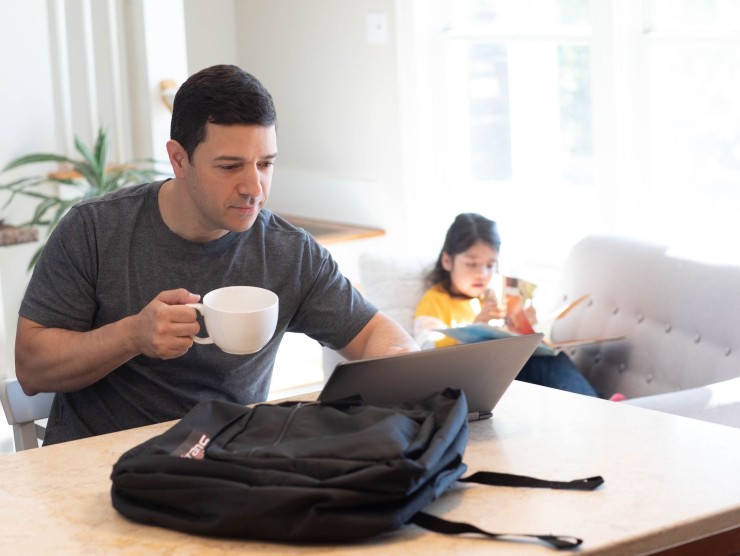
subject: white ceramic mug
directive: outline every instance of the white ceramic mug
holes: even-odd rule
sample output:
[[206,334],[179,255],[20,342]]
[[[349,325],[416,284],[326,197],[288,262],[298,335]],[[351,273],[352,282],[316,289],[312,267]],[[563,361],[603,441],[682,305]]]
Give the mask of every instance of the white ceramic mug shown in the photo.
[[232,286],[216,289],[206,294],[201,303],[189,304],[203,316],[208,337],[194,336],[194,343],[205,344],[214,344],[227,353],[240,355],[254,353],[263,348],[273,336],[277,325],[279,301],[275,293],[266,289],[250,286]]

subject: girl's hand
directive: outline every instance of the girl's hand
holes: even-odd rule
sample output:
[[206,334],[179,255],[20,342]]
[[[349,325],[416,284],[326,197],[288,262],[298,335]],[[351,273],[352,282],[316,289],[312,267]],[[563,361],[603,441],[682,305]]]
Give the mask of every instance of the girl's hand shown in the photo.
[[474,321],[477,323],[486,323],[494,319],[503,319],[506,315],[506,311],[499,303],[493,290],[489,290],[481,301],[481,310]]

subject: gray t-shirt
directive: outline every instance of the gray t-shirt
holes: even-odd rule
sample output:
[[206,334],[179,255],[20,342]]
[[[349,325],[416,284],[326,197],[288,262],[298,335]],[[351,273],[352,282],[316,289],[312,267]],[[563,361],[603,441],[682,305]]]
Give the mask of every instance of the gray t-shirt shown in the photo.
[[77,392],[56,394],[49,419],[45,445],[180,418],[200,400],[217,399],[247,404],[266,400],[277,349],[285,332],[302,332],[334,350],[346,346],[378,310],[361,296],[339,270],[333,258],[309,234],[264,209],[251,229],[241,233],[230,233],[215,241],[195,244],[180,237],[167,228],[159,213],[158,196],[162,181],[124,189],[77,205],[63,218],[49,240],[33,274],[20,309],[20,315],[42,325],[85,332],[140,312],[160,291],[181,288],[203,295],[216,288],[231,285],[252,285],[270,289],[279,296],[279,315],[276,334],[264,349],[253,355],[228,355],[213,345],[195,345],[183,356],[165,361],[138,355],[94,384]]

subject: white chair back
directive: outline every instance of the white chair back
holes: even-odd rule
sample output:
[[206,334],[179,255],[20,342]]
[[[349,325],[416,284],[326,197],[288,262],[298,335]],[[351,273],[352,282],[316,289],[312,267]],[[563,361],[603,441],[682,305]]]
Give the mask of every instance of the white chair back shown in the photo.
[[426,290],[424,279],[425,275],[434,265],[434,259],[420,255],[387,254],[383,253],[365,252],[359,258],[359,281],[365,296],[383,312],[392,318],[411,334],[413,334],[413,323],[417,304]]
[[43,440],[45,428],[35,422],[47,418],[49,414],[54,395],[53,393],[41,393],[34,396],[29,396],[24,393],[16,378],[3,380],[0,384],[0,398],[8,424],[12,426],[16,452],[39,447],[39,440]]

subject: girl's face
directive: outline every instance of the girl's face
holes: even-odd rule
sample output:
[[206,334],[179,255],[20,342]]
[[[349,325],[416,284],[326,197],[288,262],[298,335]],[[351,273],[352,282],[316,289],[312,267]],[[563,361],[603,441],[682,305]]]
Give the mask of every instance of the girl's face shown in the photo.
[[451,257],[445,252],[442,256],[442,267],[450,273],[452,293],[473,298],[480,297],[488,287],[495,270],[498,255],[498,251],[484,241],[479,240],[465,251]]

